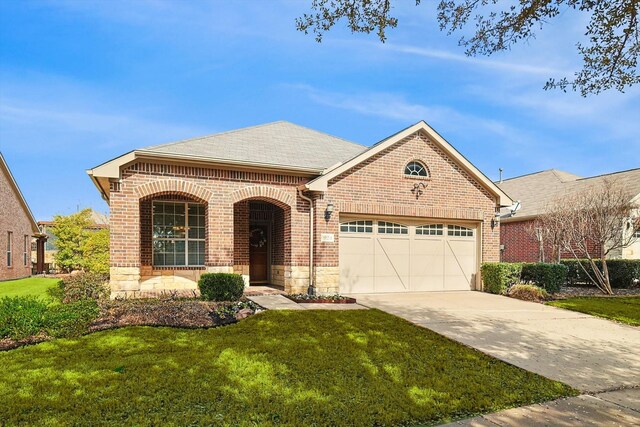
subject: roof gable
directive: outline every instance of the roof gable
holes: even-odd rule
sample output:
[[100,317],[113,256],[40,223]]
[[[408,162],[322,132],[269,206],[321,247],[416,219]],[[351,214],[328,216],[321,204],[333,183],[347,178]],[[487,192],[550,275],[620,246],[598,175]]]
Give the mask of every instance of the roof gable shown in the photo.
[[425,122],[420,122],[384,139],[371,147],[367,150],[353,157],[347,161],[332,168],[326,171],[322,175],[304,185],[308,190],[315,191],[326,191],[330,180],[338,176],[384,150],[392,146],[407,137],[418,132],[425,132],[431,141],[437,145],[453,160],[463,168],[484,187],[497,197],[501,206],[510,206],[513,202],[509,196],[497,186]]
[[29,219],[31,223],[32,230],[34,233],[38,233],[39,229],[36,221],[29,206],[11,172],[1,152],[0,153],[0,168],[6,176],[11,188],[18,199],[24,211]]

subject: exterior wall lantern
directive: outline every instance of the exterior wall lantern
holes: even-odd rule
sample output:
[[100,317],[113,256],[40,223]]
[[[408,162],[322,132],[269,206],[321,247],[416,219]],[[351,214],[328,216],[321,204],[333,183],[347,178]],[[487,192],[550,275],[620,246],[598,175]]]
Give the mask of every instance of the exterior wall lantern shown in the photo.
[[324,214],[325,220],[328,221],[330,220],[333,210],[334,212],[334,207],[333,203],[329,202],[326,207]]
[[492,230],[498,226],[500,222],[500,212],[496,212],[495,217],[491,219],[491,228]]

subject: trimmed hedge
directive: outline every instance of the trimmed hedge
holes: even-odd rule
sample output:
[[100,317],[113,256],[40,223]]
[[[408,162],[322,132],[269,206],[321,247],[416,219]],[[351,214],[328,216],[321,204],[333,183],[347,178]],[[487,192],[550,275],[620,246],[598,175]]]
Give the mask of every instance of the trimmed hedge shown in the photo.
[[520,279],[526,282],[531,282],[544,289],[551,294],[559,291],[562,285],[566,284],[568,268],[564,265],[560,264],[536,263],[523,263]]
[[237,300],[242,296],[244,289],[244,281],[242,276],[238,274],[222,273],[206,273],[201,275],[198,284],[202,299],[212,301],[233,301]]
[[557,292],[566,281],[568,268],[566,266],[558,264],[536,263],[484,263],[481,268],[482,278],[485,292],[497,294],[503,294],[513,285],[521,281],[527,282],[531,282],[551,293]]
[[519,281],[522,268],[522,263],[484,263],[481,267],[481,274],[484,286],[483,291],[496,294],[503,294],[511,286]]
[[[636,279],[640,280],[640,260],[608,259],[607,264],[609,272],[611,286],[614,288],[625,288],[633,285],[633,280]],[[568,270],[567,280],[569,284],[573,285],[578,284],[591,284],[591,282],[579,264],[582,263],[589,273],[592,274],[588,260],[584,259],[578,260],[570,259],[572,260],[561,260],[561,264],[567,266]],[[596,260],[596,265],[602,269],[601,260]]]

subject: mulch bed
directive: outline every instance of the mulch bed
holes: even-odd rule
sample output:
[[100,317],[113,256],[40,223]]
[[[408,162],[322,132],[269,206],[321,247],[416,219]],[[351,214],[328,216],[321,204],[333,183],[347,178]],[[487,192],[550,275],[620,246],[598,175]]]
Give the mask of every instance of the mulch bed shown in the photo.
[[[594,286],[563,286],[558,293],[553,294],[553,300],[572,298],[572,297],[589,296],[593,296],[610,297],[604,294]],[[640,287],[636,286],[628,288],[613,288],[614,294],[611,296],[640,296]]]
[[[210,328],[234,323],[253,314],[258,310],[254,308],[244,307],[238,309],[237,303],[226,303],[195,300],[157,299],[130,299],[126,300],[103,301],[98,304],[101,310],[100,314],[89,326],[87,333],[129,326],[164,326],[184,328]],[[0,351],[9,350],[27,345],[34,344],[54,339],[43,333],[38,335],[19,340],[15,340],[8,338],[0,338]],[[243,298],[240,303],[245,303],[249,301]]]
[[317,298],[297,298],[296,296],[288,295],[284,295],[289,299],[299,304],[312,303],[340,304],[352,304],[356,303],[356,299],[348,297],[334,298],[323,298],[320,296]]
[[235,304],[194,300],[154,299],[130,299],[132,300],[109,301],[101,304],[101,314],[89,327],[89,332],[127,326],[164,326],[188,328],[208,328],[232,323],[255,312],[250,309],[242,309],[237,313],[220,313],[220,309],[233,306]]

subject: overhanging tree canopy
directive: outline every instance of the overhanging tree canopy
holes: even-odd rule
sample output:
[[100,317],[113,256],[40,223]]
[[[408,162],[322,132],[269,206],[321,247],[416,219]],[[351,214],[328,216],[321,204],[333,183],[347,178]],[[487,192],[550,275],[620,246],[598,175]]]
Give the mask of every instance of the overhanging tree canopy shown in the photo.
[[[640,48],[640,29],[638,23],[640,0],[627,1],[623,0],[521,0],[517,2],[507,2],[495,0],[440,0],[438,4],[438,18],[440,29],[451,33],[462,30],[470,21],[475,23],[475,33],[470,37],[462,37],[459,42],[469,56],[488,55],[509,49],[519,41],[531,39],[544,25],[562,14],[571,12],[590,15],[584,34],[588,41],[583,43],[576,34],[576,47],[583,60],[583,68],[575,72],[573,77],[549,78],[544,89],[558,88],[564,90],[571,88],[586,96],[614,88],[620,91],[640,82],[636,69]],[[349,30],[356,33],[376,33],[381,42],[386,42],[386,29],[398,26],[398,19],[391,13],[396,0],[311,0],[311,12],[296,19],[297,30],[314,33],[318,42],[341,19],[346,18]],[[415,0],[417,6],[422,0]]]

